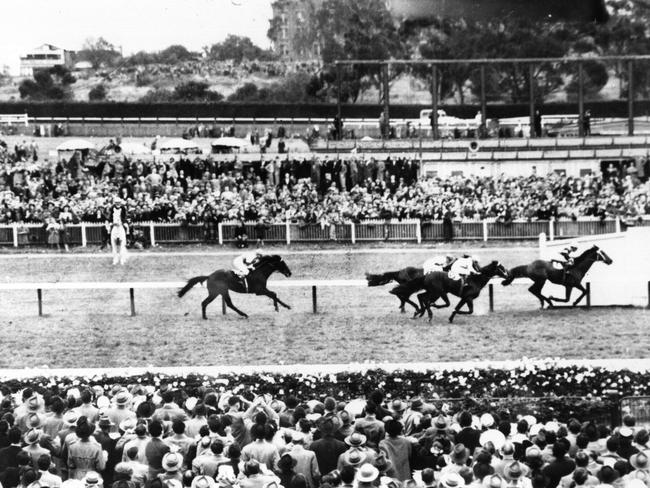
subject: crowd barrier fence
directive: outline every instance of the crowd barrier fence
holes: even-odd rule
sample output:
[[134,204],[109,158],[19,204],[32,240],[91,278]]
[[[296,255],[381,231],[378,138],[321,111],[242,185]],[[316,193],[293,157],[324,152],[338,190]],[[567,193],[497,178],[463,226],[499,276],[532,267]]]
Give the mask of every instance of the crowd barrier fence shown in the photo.
[[[292,222],[259,225],[254,222],[246,222],[246,232],[249,242],[260,240],[270,243],[315,242],[339,242],[355,244],[361,242],[394,241],[427,242],[449,240],[449,226],[440,221],[431,221],[415,219],[403,220],[390,219],[384,220],[377,219],[345,224],[304,224]],[[537,221],[519,221],[505,222],[493,220],[453,222],[452,240],[536,240],[541,233],[546,233],[550,240],[621,232],[625,226],[619,218],[602,220],[594,219]],[[235,232],[238,224],[233,221],[209,224],[195,224],[140,222],[133,224],[134,230],[138,230],[144,241],[142,245],[201,243],[228,244],[236,241]],[[0,224],[0,246],[26,247],[48,245],[48,232],[44,224],[14,224]],[[58,243],[84,247],[107,243],[108,232],[103,224],[83,222],[68,225],[65,230],[65,238],[59,236]],[[650,217],[645,217],[635,225],[650,226]]]

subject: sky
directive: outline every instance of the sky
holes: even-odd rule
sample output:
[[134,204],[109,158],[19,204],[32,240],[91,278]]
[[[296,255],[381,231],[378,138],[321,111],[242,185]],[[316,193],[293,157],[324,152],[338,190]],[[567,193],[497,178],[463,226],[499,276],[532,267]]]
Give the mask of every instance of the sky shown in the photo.
[[46,42],[70,50],[79,50],[86,39],[102,37],[117,46],[121,46],[125,55],[141,50],[157,51],[173,44],[181,44],[192,50],[200,51],[201,47],[219,42],[229,34],[247,36],[262,47],[269,47],[270,43],[266,35],[272,13],[270,0],[2,0],[2,27],[0,31],[0,69],[5,65],[9,66],[12,74],[18,74],[19,58],[21,54]]

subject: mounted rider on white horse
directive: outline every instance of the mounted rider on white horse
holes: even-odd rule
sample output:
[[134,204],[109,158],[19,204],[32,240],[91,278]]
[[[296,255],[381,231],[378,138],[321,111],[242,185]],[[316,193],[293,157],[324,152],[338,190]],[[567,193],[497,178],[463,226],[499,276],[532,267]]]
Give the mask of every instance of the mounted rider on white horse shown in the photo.
[[109,215],[110,227],[110,239],[113,258],[113,265],[119,264],[123,265],[126,261],[126,239],[127,219],[126,210],[121,199],[117,198],[114,202],[114,205]]

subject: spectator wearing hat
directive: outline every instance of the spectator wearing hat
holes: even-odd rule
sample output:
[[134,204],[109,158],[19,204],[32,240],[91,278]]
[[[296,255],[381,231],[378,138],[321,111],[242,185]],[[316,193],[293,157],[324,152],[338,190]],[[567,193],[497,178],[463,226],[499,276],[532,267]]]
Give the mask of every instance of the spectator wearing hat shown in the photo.
[[158,474],[158,478],[164,483],[169,480],[176,480],[182,483],[183,479],[182,469],[183,463],[183,456],[178,452],[169,452],[164,455],[161,463],[163,472]]
[[377,468],[373,465],[369,463],[365,463],[361,465],[356,474],[357,487],[362,488],[368,488],[372,487],[375,481],[379,476],[379,472]]
[[229,460],[224,454],[224,444],[219,438],[211,441],[209,450],[205,451],[194,459],[191,464],[192,472],[197,475],[202,474],[211,477],[215,477],[219,466],[223,464],[227,464]]
[[137,417],[135,412],[128,408],[131,402],[132,398],[129,392],[125,390],[121,390],[113,397],[114,406],[106,410],[106,415],[113,424],[110,432],[116,432],[118,431],[117,427],[124,421],[128,419],[133,419],[134,421]]
[[132,468],[128,464],[124,463],[118,463],[115,467],[114,471],[113,478],[112,488],[137,488],[136,482],[132,480],[133,472]]
[[100,416],[98,423],[99,430],[94,435],[95,440],[99,443],[106,456],[106,465],[104,469],[101,473],[106,485],[111,485],[113,481],[112,474],[114,467],[119,461],[118,454],[116,448],[118,436],[117,434],[110,434],[113,424],[107,416]]
[[270,470],[273,470],[277,468],[277,462],[279,459],[279,453],[277,447],[266,440],[266,430],[264,425],[256,424],[252,426],[250,433],[254,440],[253,442],[243,447],[242,452],[242,461],[246,462],[251,460],[255,460],[264,465]]
[[40,478],[41,486],[46,486],[50,488],[60,488],[62,483],[62,478],[59,476],[50,472],[51,467],[53,467],[51,455],[46,454],[41,455],[37,461],[37,468],[40,474]]
[[634,433],[633,429],[627,426],[620,427],[619,434],[620,439],[619,443],[619,447],[616,453],[624,459],[629,459],[633,455],[640,451],[633,445],[633,441]]
[[449,456],[450,463],[441,470],[441,474],[448,473],[458,473],[462,468],[467,466],[468,461],[470,457],[469,450],[461,443],[456,443],[453,447]]
[[524,468],[522,464],[517,461],[515,461],[505,467],[504,472],[504,477],[508,483],[508,487],[527,488],[533,488],[532,483],[530,478],[525,477]]
[[384,438],[385,433],[384,423],[376,418],[377,406],[371,401],[367,401],[365,409],[365,417],[357,419],[354,427],[356,431],[364,434],[367,439],[367,445],[370,447],[376,447],[379,443],[380,440]]
[[68,446],[67,455],[67,465],[69,473],[69,477],[73,479],[83,479],[89,471],[98,472],[104,471],[105,466],[105,461],[101,446],[93,439],[91,442],[91,437],[95,427],[91,424],[89,424],[83,416],[77,426],[76,433],[78,440],[73,442]]
[[294,432],[292,435],[292,440],[293,448],[288,452],[296,461],[295,470],[297,474],[302,474],[305,478],[307,482],[308,488],[317,488],[321,475],[316,458],[315,452],[304,449],[305,436],[300,432]]
[[629,463],[633,470],[630,475],[635,472],[643,472],[647,477],[650,482],[650,459],[645,452],[638,452],[630,456]]
[[441,476],[438,484],[439,488],[461,488],[465,486],[465,482],[463,478],[457,473],[450,472]]
[[398,420],[402,420],[403,415],[407,408],[407,406],[405,402],[399,399],[396,399],[391,402],[390,409],[391,415],[394,419]]
[[92,404],[93,398],[93,393],[88,389],[84,389],[80,394],[81,405],[74,409],[78,416],[85,416],[89,421],[93,423],[99,421],[99,409]]
[[606,441],[606,451],[600,455],[600,459],[602,462],[602,464],[613,467],[616,462],[623,459],[618,453],[620,446],[620,439],[618,436],[614,435],[609,437]]
[[311,443],[309,449],[315,453],[320,473],[328,473],[336,469],[339,457],[347,450],[347,445],[334,437],[335,425],[331,419],[326,419],[320,423],[320,429],[322,434],[321,438]]
[[375,451],[367,447],[366,446],[366,436],[358,432],[354,432],[345,438],[345,442],[349,447],[347,451],[339,456],[337,463],[337,469],[340,471],[344,465],[351,465],[355,467],[360,466],[360,464],[367,463],[373,464],[376,457]]
[[548,488],[556,488],[560,482],[561,478],[571,473],[575,470],[576,466],[574,461],[567,457],[568,446],[561,440],[554,443],[552,449],[554,460],[543,468],[542,472],[548,479]]
[[334,435],[338,440],[344,441],[348,437],[354,432],[354,427],[352,424],[353,421],[349,413],[345,409],[339,413],[339,418],[341,425],[335,433]]
[[41,425],[45,419],[42,414],[43,408],[43,403],[40,397],[34,393],[24,402],[25,408],[24,413],[20,415],[16,415],[15,425],[20,428],[23,434],[27,432],[31,428],[29,423]]
[[153,420],[149,426],[149,433],[151,437],[145,447],[145,453],[146,463],[149,467],[148,479],[152,480],[158,477],[158,475],[163,473],[163,469],[162,462],[163,458],[170,450],[169,446],[162,441],[163,427],[161,423]]
[[83,482],[85,488],[103,488],[103,480],[99,473],[93,471],[89,471],[84,477],[81,481]]
[[461,443],[468,449],[470,453],[474,453],[475,449],[481,445],[479,441],[481,433],[472,427],[472,416],[468,411],[464,410],[459,413],[458,418],[458,422],[461,428],[460,432],[456,433],[455,439],[457,443]]
[[32,464],[34,468],[37,468],[37,462],[41,455],[49,455],[50,451],[44,448],[39,445],[39,441],[41,440],[41,431],[36,429],[30,429],[24,436],[24,442],[25,444],[24,451],[28,453],[32,459]]
[[505,466],[511,464],[515,460],[514,458],[515,448],[513,442],[506,441],[499,451],[500,459],[496,461],[493,465],[495,469],[496,474],[502,477],[504,476],[504,472]]
[[59,396],[55,396],[51,400],[49,408],[51,413],[44,419],[42,427],[44,433],[48,438],[52,439],[56,438],[60,430],[64,429],[64,424],[63,415],[65,408],[63,401]]
[[404,426],[403,432],[406,437],[413,435],[418,429],[422,420],[423,416],[422,410],[424,406],[424,403],[421,398],[417,397],[412,399],[407,409],[402,416],[402,422]]
[[402,435],[403,429],[403,425],[398,421],[393,419],[386,422],[386,431],[387,437],[379,443],[379,449],[386,454],[387,458],[392,462],[395,470],[395,477],[402,482],[411,478],[411,470],[410,463],[413,447],[413,443]]

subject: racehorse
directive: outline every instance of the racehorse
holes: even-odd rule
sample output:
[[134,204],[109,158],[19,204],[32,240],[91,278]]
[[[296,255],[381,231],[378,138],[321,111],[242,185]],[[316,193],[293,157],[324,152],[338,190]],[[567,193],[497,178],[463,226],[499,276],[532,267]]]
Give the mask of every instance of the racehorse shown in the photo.
[[[600,261],[608,265],[612,264],[612,260],[605,252],[594,245],[575,258],[573,265],[565,269],[556,269],[550,261],[536,260],[529,264],[515,267],[509,271],[509,277],[501,283],[505,286],[509,285],[516,278],[526,277],[532,280],[533,284],[528,290],[539,299],[542,309],[547,302],[550,307],[554,307],[553,302],[569,303],[573,287],[582,292],[572,305],[575,307],[586,296],[587,290],[580,284],[583,278],[594,263]],[[544,296],[541,292],[547,280],[553,283],[564,286],[566,291],[565,299]]]
[[[392,271],[379,274],[372,274],[366,273],[366,278],[369,287],[376,286],[381,286],[390,283],[391,281],[395,281],[399,284],[404,284],[424,276],[423,268],[407,267],[398,271]],[[410,300],[410,296],[415,290],[404,297],[398,296],[400,300],[400,305],[399,309],[401,313],[405,313],[405,303],[411,304],[417,311],[418,309],[417,305]]]
[[280,255],[261,255],[257,266],[245,277],[248,287],[242,280],[229,269],[220,269],[208,276],[199,276],[189,279],[186,285],[178,291],[178,296],[182,297],[194,286],[207,280],[208,297],[202,303],[202,317],[207,320],[206,307],[221,294],[227,306],[243,317],[248,318],[248,315],[234,306],[230,297],[229,291],[240,293],[262,295],[267,296],[273,300],[275,311],[279,311],[278,304],[288,309],[292,308],[280,300],[276,293],[267,289],[267,281],[270,275],[277,271],[287,277],[291,277],[291,271]]
[[[424,277],[422,286],[425,292],[418,295],[418,300],[420,304],[420,309],[413,318],[422,317],[426,309],[431,322],[433,315],[430,306],[432,305],[436,308],[444,308],[451,305],[446,294],[450,293],[461,298],[449,318],[450,324],[457,314],[473,314],[473,302],[479,295],[482,290],[493,276],[497,275],[508,279],[508,271],[497,261],[493,261],[481,269],[478,274],[469,275],[466,279],[464,288],[461,280],[454,280],[449,277],[448,273],[442,272],[429,273]],[[442,299],[445,303],[441,305],[434,304],[438,298]],[[460,310],[467,303],[467,311]]]
[[113,260],[113,265],[119,264],[124,265],[126,260],[126,234],[124,226],[119,224],[115,224],[111,225],[110,238]]

